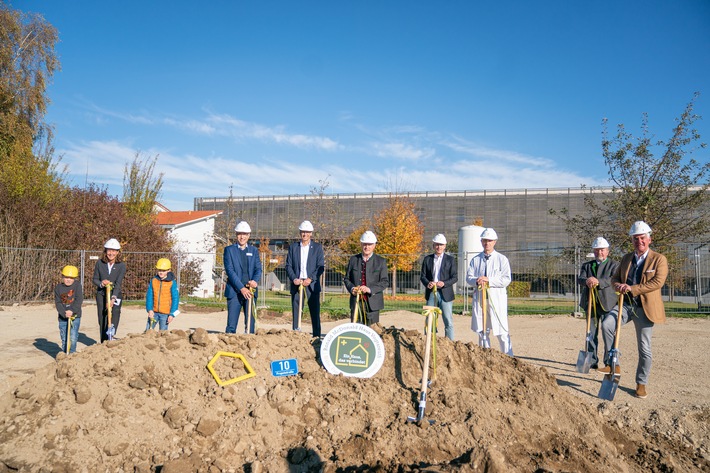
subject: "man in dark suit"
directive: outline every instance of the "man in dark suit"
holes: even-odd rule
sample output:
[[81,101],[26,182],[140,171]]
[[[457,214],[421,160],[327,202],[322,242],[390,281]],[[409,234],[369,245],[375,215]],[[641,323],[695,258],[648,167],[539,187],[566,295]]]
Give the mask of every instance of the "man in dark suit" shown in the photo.
[[[654,323],[664,323],[666,318],[661,292],[669,272],[667,260],[665,256],[650,249],[651,237],[651,228],[644,221],[636,221],[629,231],[635,251],[623,256],[620,264],[612,278],[612,283],[617,292],[625,295],[622,315],[622,325],[633,319],[636,331],[639,358],[636,373],[636,386],[635,396],[642,399],[647,397],[647,386],[652,363],[651,342]],[[602,333],[605,345],[605,364],[608,360],[608,353],[613,344],[619,310],[617,306],[602,322]],[[610,373],[611,368],[606,366],[603,372]]]
[[595,259],[582,264],[577,280],[582,289],[580,307],[587,312],[590,293],[592,293],[595,304],[592,309],[590,329],[593,335],[593,340],[587,342],[587,351],[592,353],[592,363],[590,367],[594,369],[598,369],[598,337],[600,322],[614,307],[617,303],[617,298],[611,279],[620,264],[608,258],[609,254],[609,244],[605,238],[599,237],[593,241],[592,246]]
[[356,304],[358,293],[363,303],[367,326],[379,322],[379,311],[384,308],[384,301],[383,292],[389,285],[386,259],[374,253],[377,238],[372,231],[366,231],[360,238],[362,252],[350,258],[343,281],[350,295],[351,321],[355,322]]
[[[301,223],[299,227],[301,241],[292,243],[289,247],[286,262],[286,269],[290,284],[290,291],[292,300],[293,330],[301,330],[300,323],[299,310],[302,306],[303,302],[307,301],[311,319],[313,337],[321,337],[320,310],[320,301],[321,285],[320,278],[324,271],[325,260],[322,245],[311,241],[314,226],[307,220]],[[305,292],[302,297],[298,295],[302,285]]]
[[453,312],[453,302],[455,297],[453,286],[458,281],[456,263],[451,255],[445,253],[447,241],[443,234],[437,234],[433,239],[433,245],[434,253],[426,256],[422,263],[420,280],[425,287],[425,297],[429,306],[435,306],[441,308],[445,331],[445,336],[454,341]]
[[258,248],[248,244],[251,230],[247,222],[241,220],[235,228],[237,243],[225,247],[224,254],[224,267],[228,277],[224,296],[227,298],[228,314],[226,333],[236,333],[240,313],[244,309],[245,317],[245,332],[255,333],[255,314],[251,313],[251,318],[247,321],[248,305],[255,301],[258,295],[258,281],[261,277],[262,269]]

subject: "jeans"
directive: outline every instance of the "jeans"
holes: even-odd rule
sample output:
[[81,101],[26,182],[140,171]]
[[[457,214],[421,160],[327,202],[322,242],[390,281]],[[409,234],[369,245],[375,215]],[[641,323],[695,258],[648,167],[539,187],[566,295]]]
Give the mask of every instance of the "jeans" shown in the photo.
[[[71,341],[70,349],[70,353],[76,353],[76,346],[79,334],[79,330],[81,318],[77,317],[71,322],[70,343]],[[64,318],[59,318],[58,323],[59,330],[61,341],[62,351],[66,354],[67,344],[67,340],[68,319]]]
[[427,302],[428,306],[434,306],[439,307],[442,311],[442,317],[445,328],[445,336],[451,340],[454,340],[453,311],[453,301],[448,302],[444,301],[438,294],[432,292]]
[[[164,314],[156,312],[154,312],[154,317],[157,322],[158,322],[159,328],[162,332],[168,329],[168,325],[167,320],[169,316],[169,314]],[[146,331],[150,329],[150,318],[148,318],[148,320],[146,324]]]
[[[639,356],[636,373],[636,383],[645,385],[648,384],[648,380],[652,364],[651,343],[653,324],[647,317],[641,306],[635,306],[623,305],[622,326],[632,320],[635,326],[637,339],[637,344]],[[605,348],[604,353],[604,362],[607,366],[609,362],[608,356],[614,342],[618,312],[618,306],[609,312],[602,322],[602,334],[604,341]]]

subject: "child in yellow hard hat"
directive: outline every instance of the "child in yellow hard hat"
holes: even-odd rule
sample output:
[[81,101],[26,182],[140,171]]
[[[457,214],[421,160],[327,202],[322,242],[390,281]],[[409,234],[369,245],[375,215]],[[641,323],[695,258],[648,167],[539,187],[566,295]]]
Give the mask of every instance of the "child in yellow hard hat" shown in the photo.
[[59,331],[62,344],[62,351],[67,354],[67,343],[69,343],[69,353],[74,353],[76,350],[76,344],[78,339],[81,313],[81,306],[83,302],[83,294],[81,282],[78,278],[79,274],[77,267],[71,265],[63,266],[61,273],[63,281],[54,288],[55,302],[58,313],[58,317]]
[[179,313],[179,296],[178,283],[174,275],[171,271],[171,263],[169,259],[165,258],[160,258],[156,264],[157,274],[151,280],[148,287],[146,295],[146,310],[148,313],[148,320],[146,326],[146,331],[154,327],[159,324],[159,330],[167,330],[168,326]]

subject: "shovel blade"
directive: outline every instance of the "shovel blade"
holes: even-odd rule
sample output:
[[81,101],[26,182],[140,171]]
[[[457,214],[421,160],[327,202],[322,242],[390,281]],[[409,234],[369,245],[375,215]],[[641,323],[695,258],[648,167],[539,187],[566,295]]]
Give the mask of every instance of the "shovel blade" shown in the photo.
[[586,374],[589,373],[591,365],[593,361],[593,353],[588,351],[580,350],[577,361],[576,366],[576,370],[577,372]]
[[601,387],[598,394],[599,398],[610,401],[613,401],[615,395],[619,385],[620,378],[620,374],[609,374],[604,376]]

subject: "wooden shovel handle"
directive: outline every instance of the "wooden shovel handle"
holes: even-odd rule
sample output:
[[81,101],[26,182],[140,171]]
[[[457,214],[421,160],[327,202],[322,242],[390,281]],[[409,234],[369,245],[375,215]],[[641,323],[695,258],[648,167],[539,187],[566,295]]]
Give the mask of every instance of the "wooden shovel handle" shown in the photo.
[[620,337],[621,322],[623,314],[623,302],[624,294],[620,293],[619,292],[618,309],[617,320],[615,336],[614,343],[614,349],[618,349]]

